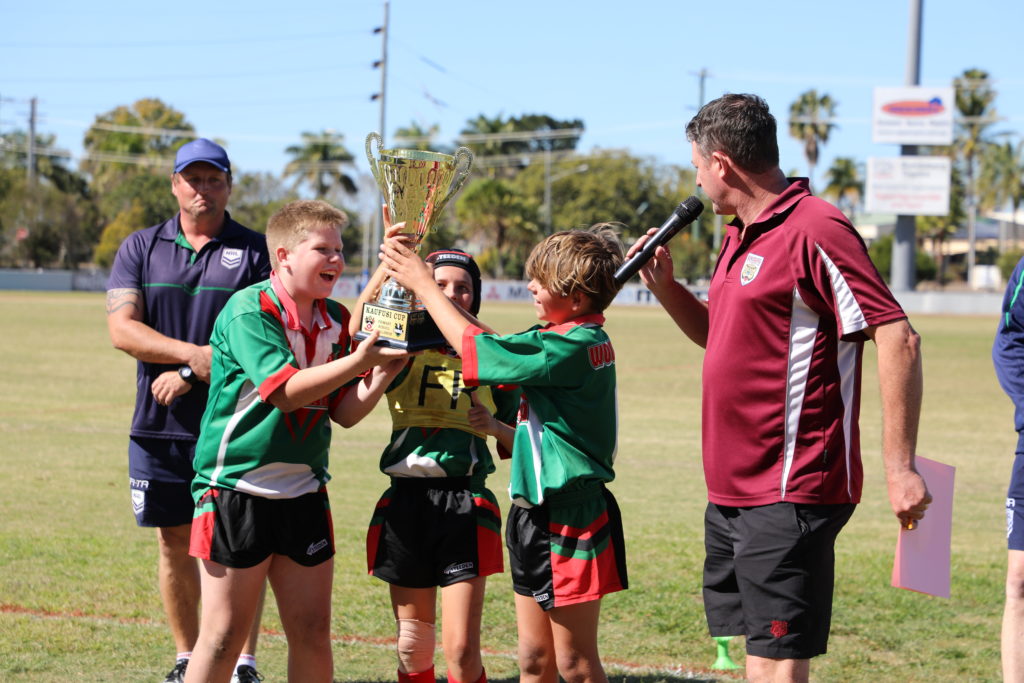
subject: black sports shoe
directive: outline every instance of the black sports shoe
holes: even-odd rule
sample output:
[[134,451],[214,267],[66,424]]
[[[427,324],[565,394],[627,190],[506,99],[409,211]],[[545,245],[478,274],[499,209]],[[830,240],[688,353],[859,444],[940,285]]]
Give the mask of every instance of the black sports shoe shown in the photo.
[[173,669],[168,673],[163,682],[164,683],[183,683],[188,662],[188,659],[182,659],[177,661]]
[[254,668],[248,665],[241,665],[236,670],[231,679],[231,683],[257,683],[264,680],[264,677]]

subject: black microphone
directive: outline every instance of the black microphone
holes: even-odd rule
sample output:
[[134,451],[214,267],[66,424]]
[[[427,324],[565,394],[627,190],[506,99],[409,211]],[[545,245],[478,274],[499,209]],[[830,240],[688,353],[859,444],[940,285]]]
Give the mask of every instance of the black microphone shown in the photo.
[[654,254],[657,247],[665,244],[684,227],[696,219],[704,209],[703,203],[695,196],[690,196],[678,205],[672,214],[662,225],[654,235],[649,237],[642,250],[623,263],[614,274],[615,283],[620,287],[634,275]]

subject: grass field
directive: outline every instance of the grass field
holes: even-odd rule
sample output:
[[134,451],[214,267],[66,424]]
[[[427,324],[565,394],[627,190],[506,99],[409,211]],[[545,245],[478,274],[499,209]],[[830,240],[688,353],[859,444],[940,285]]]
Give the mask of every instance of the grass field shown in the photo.
[[[125,472],[127,433],[134,396],[134,361],[110,347],[105,327],[102,294],[0,292],[0,318],[6,322],[0,345],[0,483],[0,681],[156,681],[169,669],[173,650],[156,589],[154,532],[134,527]],[[838,542],[837,587],[829,654],[814,660],[812,676],[815,681],[999,681],[999,631],[1005,564],[1003,501],[1015,441],[1011,405],[996,385],[989,357],[995,317],[918,317],[913,322],[924,338],[925,398],[919,452],[958,467],[954,510],[952,599],[945,600],[889,587],[897,524],[888,507],[878,446],[880,423],[873,346],[866,352],[862,426],[866,475],[864,501]],[[608,597],[602,607],[601,648],[612,681],[734,680],[708,670],[715,657],[701,607],[702,513],[706,500],[699,456],[699,377],[701,352],[678,333],[659,308],[612,308],[607,328],[616,345],[621,430],[614,490],[624,514],[631,589]],[[331,492],[338,550],[333,601],[336,680],[349,682],[393,680],[393,625],[385,585],[365,575],[363,540],[371,509],[386,481],[375,466],[390,427],[383,406],[353,430],[334,432]],[[514,611],[507,574],[490,580],[484,618],[485,662],[491,681],[516,680]],[[268,681],[284,681],[286,650],[276,610],[268,603],[258,658]],[[515,331],[533,323],[529,305],[487,304],[484,317],[499,330]],[[501,501],[508,471],[501,464],[491,483]],[[742,640],[731,651],[742,664]]]

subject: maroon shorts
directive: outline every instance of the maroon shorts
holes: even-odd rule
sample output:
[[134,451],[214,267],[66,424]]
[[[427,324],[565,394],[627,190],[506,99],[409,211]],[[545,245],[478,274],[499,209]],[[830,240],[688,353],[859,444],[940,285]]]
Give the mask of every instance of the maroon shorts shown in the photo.
[[268,499],[228,489],[212,488],[206,491],[196,505],[191,532],[189,552],[191,556],[216,562],[227,567],[244,568],[255,566],[273,554],[285,555],[300,565],[312,567],[327,561],[334,555],[334,540],[332,519],[326,489],[289,499]]

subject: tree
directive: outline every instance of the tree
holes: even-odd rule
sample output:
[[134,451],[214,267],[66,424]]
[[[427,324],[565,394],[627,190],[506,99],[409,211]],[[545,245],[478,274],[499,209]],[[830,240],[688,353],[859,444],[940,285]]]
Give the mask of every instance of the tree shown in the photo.
[[945,215],[935,216],[916,216],[916,231],[919,236],[923,236],[931,240],[933,255],[933,263],[937,265],[936,279],[939,285],[943,286],[947,280],[947,265],[944,246],[949,239],[963,222],[965,218],[965,189],[960,170],[957,166],[953,166],[952,170],[949,212]]
[[[570,153],[576,148],[580,135],[571,131],[584,129],[582,120],[559,120],[544,114],[525,114],[519,117],[511,117],[506,120],[500,114],[493,119],[482,115],[468,121],[460,135],[470,138],[464,142],[482,162],[479,166],[501,167],[507,169],[501,176],[511,177],[530,164],[530,156],[545,153],[556,155]],[[486,157],[504,157],[494,162],[485,161]],[[556,131],[567,131],[563,134],[547,135]],[[473,139],[473,136],[489,136],[482,139]],[[491,175],[498,176],[496,169]]]
[[74,268],[89,259],[101,225],[98,212],[84,177],[67,167],[63,155],[56,148],[56,139],[54,135],[40,134],[35,137],[35,181],[29,184],[28,169],[28,137],[23,131],[14,131],[4,136],[3,154],[0,158],[0,227],[4,240],[2,261],[11,265],[49,266]]
[[357,189],[354,179],[343,170],[346,165],[352,165],[354,157],[343,144],[344,136],[331,130],[325,130],[320,133],[305,132],[301,133],[302,143],[288,147],[285,152],[293,157],[284,168],[284,176],[295,178],[294,188],[306,185],[313,190],[317,198],[325,198],[333,188],[338,187],[349,195],[356,195]]
[[[889,282],[891,270],[892,250],[894,235],[889,234],[881,237],[873,242],[868,249],[869,257],[885,281]],[[925,252],[920,250],[915,252],[915,269],[920,280],[930,280],[936,277],[936,264],[932,257]]]
[[183,114],[158,99],[146,97],[128,106],[120,106],[108,112],[98,115],[84,137],[85,158],[81,164],[81,170],[91,176],[91,186],[94,193],[99,196],[112,190],[132,176],[148,173],[153,169],[169,172],[173,164],[173,157],[178,148],[196,137],[194,127]]
[[[480,113],[476,118],[468,120],[460,135],[465,136],[495,136],[499,134],[512,132],[511,122],[504,120],[500,114],[492,119]],[[505,154],[504,141],[494,138],[477,141],[472,141],[465,143],[478,157],[495,156]]]
[[77,195],[65,193],[48,183],[39,183],[33,188],[28,187],[24,174],[13,178],[0,200],[0,221],[4,228],[3,232],[12,248],[6,250],[12,265],[28,265],[33,268],[48,267],[75,268],[90,258],[100,227],[99,214],[93,202]]
[[1012,238],[1016,246],[1018,228],[1016,220],[1016,212],[1024,200],[1024,140],[1015,145],[1009,140],[1003,143],[989,145],[981,161],[979,206],[984,209],[1000,208],[1008,204],[1011,208]]
[[[48,181],[60,191],[85,197],[89,196],[88,183],[83,176],[68,168],[66,159],[70,157],[70,153],[56,148],[56,135],[37,133],[35,139],[35,169],[37,176]],[[27,172],[28,164],[28,134],[22,130],[15,130],[3,135],[2,164],[5,168],[20,169]]]
[[418,123],[414,122],[406,127],[401,127],[396,130],[394,136],[400,147],[408,149],[414,149],[424,151],[432,151],[444,153],[450,153],[450,147],[435,144],[434,140],[440,131],[440,126],[435,124],[424,130]]
[[493,264],[490,270],[495,277],[519,276],[519,272],[511,272],[510,264],[520,265],[524,263],[526,254],[539,237],[537,222],[537,204],[531,201],[506,181],[489,178],[483,178],[470,183],[462,193],[456,204],[456,215],[465,227],[469,235],[483,238],[490,247],[478,256],[482,270]]
[[852,221],[864,191],[864,185],[859,164],[851,157],[837,157],[826,172],[827,185],[822,193],[827,197],[833,198],[837,205]]
[[[660,167],[651,161],[619,151],[585,157],[567,157],[551,166],[551,209],[553,230],[559,230],[591,225],[598,222],[617,222],[623,224],[625,235],[637,237],[650,226],[660,224],[674,209],[680,197],[693,192],[693,173],[674,167]],[[538,205],[542,207],[548,175],[544,164],[534,163],[521,172],[512,184]]]
[[513,117],[508,120],[513,132],[544,133],[560,132],[566,134],[555,137],[536,137],[510,141],[506,143],[508,152],[512,154],[525,153],[552,152],[570,152],[576,149],[581,133],[572,132],[584,130],[584,124],[581,119],[559,120],[544,114],[525,114],[519,117]]
[[988,129],[997,118],[993,105],[996,94],[989,84],[988,73],[972,67],[954,80],[956,106],[960,117],[956,124],[954,151],[962,171],[965,184],[965,194],[968,231],[967,277],[970,284],[975,261],[975,226],[978,196],[977,189],[977,163],[988,143]]
[[270,173],[263,172],[259,173],[244,173],[234,179],[229,206],[232,217],[238,222],[259,232],[265,232],[267,221],[273,213],[289,202],[298,198],[294,190],[286,186],[282,179]]
[[131,208],[136,206],[142,209],[139,223],[135,229],[144,228],[161,222],[177,213],[179,206],[171,191],[170,175],[156,173],[146,168],[129,177],[98,197],[98,203],[102,214],[107,222]]
[[820,96],[814,88],[803,93],[792,104],[790,108],[789,130],[791,136],[803,143],[804,153],[808,163],[808,176],[813,185],[814,170],[819,158],[820,146],[827,143],[831,132],[836,126],[832,122],[837,105],[827,93]]
[[144,226],[149,225],[145,216],[145,211],[140,204],[136,203],[117,214],[112,221],[104,227],[95,250],[94,261],[101,267],[108,268],[112,266],[117,252],[121,244],[130,234]]
[[[620,236],[627,245],[650,227],[661,224],[673,211],[680,199],[695,193],[694,171],[671,165],[659,165],[652,160],[622,152],[613,151],[584,157],[568,156],[551,166],[551,209],[553,230],[586,227],[599,222],[619,223]],[[670,243],[676,275],[692,281],[706,276],[712,263],[711,250],[715,217],[711,211],[705,211],[684,238],[675,239]],[[510,182],[535,204],[543,207],[548,171],[544,164],[535,163],[525,169]]]

